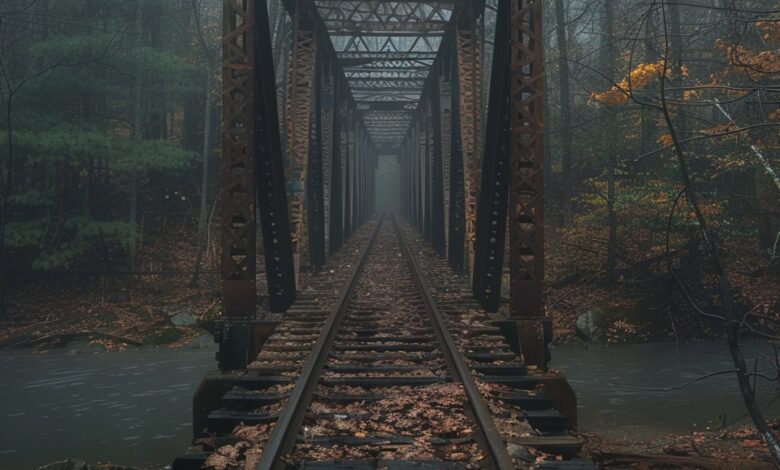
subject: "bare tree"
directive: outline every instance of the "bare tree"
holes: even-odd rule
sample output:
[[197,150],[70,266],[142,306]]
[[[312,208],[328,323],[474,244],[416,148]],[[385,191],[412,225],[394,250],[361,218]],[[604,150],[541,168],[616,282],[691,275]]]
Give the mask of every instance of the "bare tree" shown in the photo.
[[[670,61],[663,60],[664,69],[660,76],[660,98],[664,121],[672,139],[674,152],[677,160],[684,192],[688,202],[693,210],[697,223],[718,282],[718,292],[726,330],[728,346],[736,372],[739,388],[748,413],[757,429],[767,444],[770,453],[776,465],[780,468],[780,444],[773,432],[769,427],[757,403],[744,356],[739,345],[739,336],[743,320],[737,316],[730,286],[724,264],[721,259],[718,240],[710,230],[707,219],[703,215],[689,170],[683,141],[680,137],[678,124],[674,122],[667,95],[667,73]],[[670,57],[671,45],[666,0],[661,0],[661,7],[664,38],[664,58]],[[679,21],[679,5],[672,5],[673,20]],[[679,25],[672,31],[679,34]],[[681,117],[679,122],[684,122]]]
[[207,249],[206,242],[208,238],[208,194],[209,172],[209,159],[211,152],[212,113],[213,103],[212,95],[213,91],[213,76],[216,70],[217,56],[210,48],[203,28],[200,9],[198,0],[192,0],[193,18],[196,33],[206,65],[206,81],[204,101],[204,121],[201,178],[201,185],[198,238],[198,253],[192,281],[193,286],[198,280],[203,257]]
[[555,0],[556,9],[557,41],[559,60],[560,111],[562,134],[562,173],[563,179],[561,191],[563,218],[564,225],[570,225],[573,219],[572,198],[571,188],[573,183],[572,176],[572,150],[571,101],[570,97],[568,43],[567,39],[566,16],[563,0]]

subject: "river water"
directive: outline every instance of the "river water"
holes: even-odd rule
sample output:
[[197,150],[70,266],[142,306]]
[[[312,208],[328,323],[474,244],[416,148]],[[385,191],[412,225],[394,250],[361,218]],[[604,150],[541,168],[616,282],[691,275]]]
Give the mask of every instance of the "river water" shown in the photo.
[[[551,366],[563,372],[576,392],[578,399],[579,430],[614,439],[648,440],[670,433],[686,433],[707,428],[716,429],[724,423],[748,423],[743,402],[736,381],[730,356],[724,341],[688,344],[667,344],[616,345],[605,347],[586,347],[570,345],[553,349]],[[764,342],[743,342],[743,350],[751,371],[756,363],[760,373],[774,379],[777,374],[772,358],[775,353],[771,344]],[[767,418],[780,418],[780,400],[773,402],[780,394],[779,382],[758,378],[756,399],[764,407]],[[697,381],[704,376],[719,372],[725,373]]]
[[[0,358],[0,469],[27,470],[57,460],[76,457],[92,462],[101,460],[147,468],[161,468],[186,449],[191,440],[191,397],[200,380],[207,371],[215,367],[213,343],[205,336],[184,349],[144,348],[117,352],[55,351],[44,354],[25,352],[2,352]],[[699,343],[676,346],[670,343],[586,348],[572,345],[554,349],[552,366],[564,372],[578,395],[580,429],[613,438],[651,439],[666,434],[720,426],[720,416],[730,423],[745,414],[733,374],[715,376],[674,391],[650,390],[679,385],[710,373],[731,370],[730,357],[721,343]],[[759,381],[759,401],[765,403],[780,393],[777,382]],[[757,352],[773,354],[772,347],[765,343],[751,343],[745,352],[748,357],[757,357]],[[767,416],[776,417],[778,408],[767,408]],[[766,375],[775,375],[774,370],[765,370]],[[758,369],[767,368],[765,361]]]
[[143,348],[112,352],[94,352],[59,350],[43,354],[27,352],[0,352],[0,469],[27,470],[54,461],[75,457],[94,463],[100,460],[149,468],[159,468],[186,450],[192,437],[191,401],[194,390],[207,371],[216,367],[214,356],[215,349],[209,338],[203,337],[183,349]]

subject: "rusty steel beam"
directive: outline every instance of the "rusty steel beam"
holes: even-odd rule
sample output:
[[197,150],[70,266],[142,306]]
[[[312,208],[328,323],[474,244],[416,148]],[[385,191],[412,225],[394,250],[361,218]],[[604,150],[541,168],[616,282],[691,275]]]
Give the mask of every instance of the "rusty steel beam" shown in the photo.
[[316,48],[317,44],[315,31],[307,27],[301,0],[296,0],[294,6],[291,56],[287,94],[286,123],[288,158],[288,176],[287,187],[290,211],[290,227],[296,279],[300,273],[302,256],[305,247],[306,221],[305,207],[307,174],[310,148],[310,131],[312,111],[314,104]]
[[452,104],[450,132],[451,136],[450,189],[449,223],[448,230],[448,259],[450,267],[458,272],[464,271],[465,225],[465,211],[463,149],[461,134],[461,111],[459,94],[460,86],[460,76],[457,58],[457,53],[453,47],[451,62],[452,71],[451,75],[453,84],[451,96]]
[[421,104],[420,116],[422,129],[421,132],[421,140],[423,147],[422,156],[422,163],[425,170],[423,182],[424,186],[424,202],[425,206],[423,231],[424,239],[430,243],[432,240],[432,227],[431,223],[432,215],[431,207],[432,197],[432,156],[430,128],[430,103],[427,97],[423,95],[423,101]]
[[474,245],[476,237],[476,219],[478,192],[480,187],[481,161],[479,152],[482,123],[481,86],[482,68],[481,39],[476,30],[477,17],[472,13],[465,25],[459,22],[456,31],[456,43],[458,70],[458,91],[460,114],[459,122],[462,151],[464,202],[464,236],[469,273],[473,271],[474,261]]
[[216,340],[221,344],[218,356],[220,370],[231,370],[245,368],[249,359],[249,338],[256,312],[256,234],[257,212],[259,208],[264,244],[269,301],[272,312],[285,311],[295,299],[295,284],[293,276],[286,197],[283,180],[283,167],[274,73],[272,68],[257,66],[272,60],[270,31],[265,1],[225,0],[223,4],[223,104],[221,185],[222,237],[222,282],[223,304],[226,318],[217,329]]
[[440,67],[437,66],[434,70],[435,75],[432,82],[432,99],[430,103],[431,111],[430,131],[432,135],[431,143],[432,147],[431,203],[432,207],[431,214],[432,218],[431,227],[431,241],[438,255],[443,257],[446,253],[445,222],[445,189],[446,183],[444,177],[444,158],[442,136],[442,112],[440,100],[440,88],[441,84],[439,79]]
[[426,203],[425,196],[426,192],[425,169],[425,161],[424,157],[425,149],[425,134],[422,121],[419,117],[415,120],[415,157],[416,165],[418,170],[417,175],[417,197],[418,213],[417,228],[419,232],[424,233]]
[[513,40],[511,47],[511,87],[510,104],[511,108],[510,185],[509,213],[511,293],[512,301],[511,312],[514,317],[532,317],[543,316],[544,310],[543,291],[544,265],[543,248],[543,182],[542,178],[543,158],[543,61],[542,54],[541,1],[537,0],[512,1],[511,15]]
[[442,70],[438,78],[438,102],[440,129],[441,162],[443,183],[442,193],[443,201],[443,233],[444,245],[442,257],[448,252],[450,231],[450,220],[451,186],[449,182],[451,175],[452,149],[452,84],[449,75],[449,64],[445,61],[442,65]]
[[334,112],[337,116],[333,121],[333,164],[331,204],[330,227],[330,254],[335,253],[341,246],[344,240],[344,133],[343,124],[345,119],[347,106],[343,98],[342,81],[336,77],[333,89],[335,93],[334,106]]
[[492,69],[489,103],[485,140],[482,179],[477,218],[477,237],[475,253],[475,267],[473,279],[473,293],[484,309],[493,312],[498,311],[500,303],[508,205],[509,177],[508,140],[510,135],[509,128],[509,97],[510,75],[510,0],[502,0],[499,4]]
[[550,355],[549,344],[552,338],[552,323],[545,315],[544,294],[543,168],[543,67],[542,0],[511,0],[511,59],[510,112],[511,134],[509,143],[510,149],[509,231],[510,237],[510,316],[517,324],[518,336],[525,362],[546,371]]
[[253,63],[253,43],[250,39],[253,33],[254,19],[250,10],[253,2],[237,0],[226,0],[224,4],[223,73],[224,91],[223,95],[222,138],[223,157],[221,170],[222,212],[222,291],[225,313],[228,318],[254,316],[256,300],[256,248],[255,177],[253,119],[254,78]]
[[330,251],[332,234],[331,216],[332,210],[332,198],[334,190],[333,181],[335,155],[334,146],[336,140],[334,127],[335,121],[336,99],[336,79],[331,60],[324,60],[323,65],[319,90],[320,94],[321,132],[320,149],[323,161],[323,200],[325,233],[324,240],[326,253]]
[[344,205],[344,234],[345,240],[350,238],[352,233],[352,203],[353,199],[352,192],[353,185],[350,183],[354,173],[352,169],[354,158],[354,136],[353,119],[354,113],[351,109],[347,109],[346,116],[347,114],[345,133],[345,144],[344,179],[344,190],[345,194]]
[[255,81],[257,106],[255,114],[255,150],[257,154],[257,165],[258,203],[263,238],[270,311],[275,312],[283,312],[294,302],[296,294],[287,200],[284,181],[284,167],[280,121],[278,114],[276,80],[273,68],[263,65],[273,62],[272,43],[266,1],[259,1],[254,11],[255,25],[255,51],[254,70],[258,77]]
[[322,144],[322,97],[320,93],[321,84],[323,80],[323,67],[315,52],[315,79],[313,85],[313,103],[309,126],[310,130],[308,163],[306,179],[307,237],[309,248],[309,263],[312,269],[318,270],[324,265],[326,257],[325,230],[325,200],[324,158]]

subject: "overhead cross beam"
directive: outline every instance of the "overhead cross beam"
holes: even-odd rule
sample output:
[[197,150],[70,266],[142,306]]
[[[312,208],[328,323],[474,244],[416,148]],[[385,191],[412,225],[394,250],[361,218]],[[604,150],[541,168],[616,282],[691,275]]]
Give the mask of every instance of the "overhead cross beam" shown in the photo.
[[412,31],[416,32],[434,31],[445,28],[451,16],[451,9],[457,4],[464,3],[460,0],[444,2],[436,1],[424,1],[406,2],[402,1],[388,2],[375,1],[371,2],[336,0],[317,0],[316,3],[325,24],[330,30],[356,32],[373,31],[396,32]]

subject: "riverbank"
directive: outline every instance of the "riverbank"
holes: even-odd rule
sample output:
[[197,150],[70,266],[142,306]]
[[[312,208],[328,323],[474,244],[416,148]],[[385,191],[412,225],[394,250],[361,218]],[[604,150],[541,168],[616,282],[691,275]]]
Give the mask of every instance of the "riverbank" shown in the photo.
[[87,342],[110,350],[130,346],[156,346],[165,345],[180,346],[204,333],[203,329],[219,313],[219,290],[214,287],[219,285],[215,274],[203,275],[193,284],[189,276],[106,279],[97,278],[42,280],[31,282],[12,291],[8,300],[6,317],[0,319],[0,349],[49,349]]
[[[771,470],[776,468],[771,460],[766,446],[752,427],[739,427],[729,430],[699,432],[688,435],[670,435],[658,440],[647,442],[607,441],[596,435],[580,434],[586,443],[584,449],[585,457],[591,459],[602,468],[685,468],[709,470],[744,469]],[[136,467],[107,464],[90,465],[82,461],[72,459],[40,467],[38,470],[142,470]],[[773,429],[777,432],[779,426],[774,422]]]
[[[658,439],[643,441],[633,441],[629,439],[609,440],[595,434],[581,434],[586,441],[585,450],[594,461],[607,468],[689,468],[721,470],[730,469],[775,469],[766,444],[752,425],[747,425],[715,430],[705,430],[693,432],[689,434],[671,434]],[[772,421],[771,426],[776,435],[780,430],[780,423]]]

